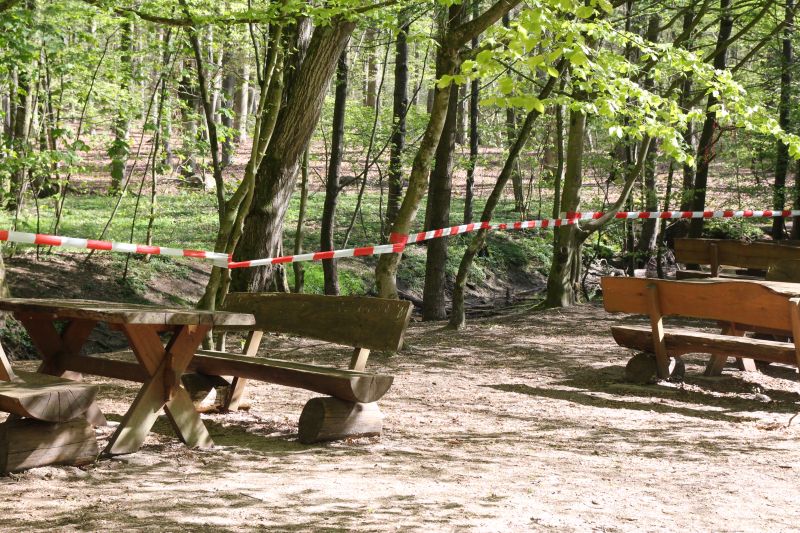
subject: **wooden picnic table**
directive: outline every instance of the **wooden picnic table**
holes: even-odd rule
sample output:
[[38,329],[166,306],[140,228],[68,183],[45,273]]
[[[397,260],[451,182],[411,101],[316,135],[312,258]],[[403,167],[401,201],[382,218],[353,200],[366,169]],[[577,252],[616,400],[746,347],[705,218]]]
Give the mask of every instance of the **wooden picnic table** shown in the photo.
[[[79,380],[83,373],[145,382],[110,440],[105,452],[112,455],[136,452],[152,428],[162,407],[181,441],[192,447],[209,448],[213,443],[180,379],[205,335],[213,326],[253,326],[255,318],[249,314],[165,308],[156,306],[86,300],[57,299],[2,298],[0,302],[0,311],[12,312],[15,318],[22,323],[43,358],[39,373]],[[116,370],[111,360],[81,355],[81,351],[91,332],[101,322],[124,333],[138,361],[127,375]],[[94,403],[87,412],[87,416],[94,425],[106,425],[105,417]],[[160,333],[172,333],[166,344],[161,340]],[[60,328],[55,327],[58,322],[65,324]]]

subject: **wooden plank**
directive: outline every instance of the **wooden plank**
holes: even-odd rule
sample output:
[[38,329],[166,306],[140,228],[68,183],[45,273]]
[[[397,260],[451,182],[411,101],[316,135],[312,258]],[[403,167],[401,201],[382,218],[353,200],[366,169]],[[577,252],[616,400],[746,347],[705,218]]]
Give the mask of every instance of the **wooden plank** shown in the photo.
[[93,403],[97,392],[97,387],[91,384],[81,383],[48,375],[29,372],[19,372],[17,381],[0,382],[0,411],[12,413],[21,416],[49,422],[62,422],[82,417]]
[[66,369],[81,373],[135,382],[144,383],[149,377],[147,371],[139,364],[135,362],[121,361],[98,357],[86,356],[74,356],[69,359]]
[[169,402],[165,405],[164,409],[169,419],[179,438],[189,447],[205,449],[212,447],[214,443],[211,437],[195,409],[194,405],[187,391],[182,388],[178,388],[174,392]]
[[26,419],[16,419],[0,424],[0,472],[15,472],[41,466],[56,464],[82,465],[93,462],[99,453],[94,429],[84,418],[62,423],[49,423]]
[[[747,357],[762,360],[793,365],[797,365],[796,353],[794,344],[781,342],[701,332],[695,330],[679,328],[670,328],[665,331],[664,340],[667,354],[671,356],[679,356],[691,353],[704,353],[735,357]],[[652,351],[652,333],[649,327],[643,326],[611,326],[612,336],[620,346],[642,351]]]
[[202,355],[198,353],[189,365],[189,369],[211,375],[232,375],[282,385],[304,389],[336,397],[347,401],[369,403],[377,400],[387,392],[393,381],[393,377],[350,370],[343,370],[265,358],[254,359],[233,354]]
[[604,306],[607,311],[644,314],[650,313],[646,296],[647,285],[652,284],[658,286],[660,309],[664,316],[679,316],[736,323],[787,331],[791,330],[789,315],[789,298],[800,296],[800,284],[758,281],[707,279],[675,281],[620,277],[604,277],[602,281]]
[[252,326],[255,319],[247,314],[217,312],[187,309],[177,309],[154,306],[98,301],[94,300],[54,299],[1,298],[0,303],[0,310],[9,311],[21,316],[28,314],[48,315],[51,319],[56,317],[62,319],[81,319],[120,324],[138,324],[183,325],[200,324],[234,326]]
[[368,349],[356,347],[353,352],[350,363],[348,368],[352,370],[363,371],[365,370],[366,364],[371,350]]
[[771,262],[778,260],[800,260],[800,247],[774,242],[761,241],[751,242],[721,239],[686,239],[675,239],[675,253],[676,261],[687,264],[695,264],[712,265],[712,246],[716,246],[718,264],[750,269],[767,270]]
[[767,271],[766,278],[769,281],[774,281],[796,283],[800,283],[800,260],[776,260],[771,263]]
[[410,319],[412,303],[404,301],[364,297],[336,296],[277,293],[231,293],[226,298],[222,309],[229,311],[252,313],[256,318],[257,328],[269,332],[283,333],[341,344],[376,350],[398,350],[401,346],[405,330]]

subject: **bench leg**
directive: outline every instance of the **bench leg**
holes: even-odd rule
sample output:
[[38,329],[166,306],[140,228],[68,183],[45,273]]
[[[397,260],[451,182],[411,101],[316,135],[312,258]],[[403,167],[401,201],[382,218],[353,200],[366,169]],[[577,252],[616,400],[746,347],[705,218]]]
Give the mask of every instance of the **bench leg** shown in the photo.
[[709,377],[720,376],[725,365],[727,360],[727,356],[719,355],[712,355],[707,365],[705,370],[704,375]]
[[245,390],[247,379],[234,376],[228,389],[228,392],[224,401],[223,408],[227,410],[238,410],[245,397]]

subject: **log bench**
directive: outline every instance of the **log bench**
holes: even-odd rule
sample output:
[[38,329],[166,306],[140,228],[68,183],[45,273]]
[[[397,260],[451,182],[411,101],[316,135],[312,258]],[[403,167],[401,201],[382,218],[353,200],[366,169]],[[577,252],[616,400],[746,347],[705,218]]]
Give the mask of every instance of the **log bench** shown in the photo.
[[[254,380],[303,389],[322,394],[327,397],[313,399],[306,404],[300,417],[299,430],[300,441],[306,443],[356,436],[380,435],[382,427],[382,416],[375,402],[387,392],[393,381],[393,376],[368,372],[365,368],[371,350],[396,351],[401,347],[412,309],[411,302],[376,298],[276,293],[231,293],[225,298],[224,311],[252,313],[257,323],[249,330],[243,354],[199,349],[188,368],[204,376],[230,377],[223,408],[237,410],[242,402],[246,380]],[[265,333],[282,334],[327,342],[352,347],[347,368],[295,362],[281,359],[255,357]],[[243,328],[225,328],[236,331]]]
[[[800,245],[795,241],[788,242],[780,241],[744,241],[725,239],[679,238],[674,242],[676,262],[688,265],[709,266],[709,271],[693,269],[678,270],[675,276],[680,279],[715,277],[732,277],[746,279],[764,279],[769,269],[786,270],[776,266],[786,262],[800,261]],[[723,265],[743,270],[732,275],[720,272]]]
[[92,462],[98,454],[98,447],[94,429],[86,417],[88,408],[93,405],[98,388],[93,385],[34,372],[14,372],[4,351],[0,345],[0,411],[9,413],[8,418],[0,426],[0,472],[4,473],[20,471],[35,467],[57,464],[77,465]]
[[[746,337],[746,332],[767,332],[800,338],[800,284],[713,278],[676,281],[620,277],[606,277],[601,280],[605,311],[647,315],[650,319],[650,326],[611,326],[612,336],[619,345],[652,354],[653,368],[658,378],[667,379],[670,375],[670,358],[679,358],[688,353],[706,353],[712,355],[705,372],[709,376],[719,375],[728,357],[736,357],[747,361],[758,360],[787,364],[800,367],[800,348],[793,342],[784,342]],[[722,325],[722,333],[712,333],[686,328],[665,327],[663,318],[668,316],[706,319]],[[641,364],[642,356],[634,356],[628,367]]]

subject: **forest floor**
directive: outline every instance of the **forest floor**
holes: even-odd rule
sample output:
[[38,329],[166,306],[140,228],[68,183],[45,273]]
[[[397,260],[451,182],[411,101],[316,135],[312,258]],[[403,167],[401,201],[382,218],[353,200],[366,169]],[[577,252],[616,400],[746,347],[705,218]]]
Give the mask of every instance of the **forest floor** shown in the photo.
[[[623,382],[623,368],[632,353],[615,345],[608,330],[612,324],[638,318],[607,315],[598,303],[562,310],[537,311],[522,303],[496,316],[471,320],[464,332],[447,331],[435,323],[412,323],[407,335],[408,347],[398,354],[374,353],[369,369],[395,375],[395,384],[379,404],[385,416],[383,437],[304,446],[297,441],[297,420],[309,392],[252,382],[249,389],[250,410],[202,415],[217,446],[207,451],[191,450],[179,443],[163,415],[138,453],[98,461],[86,467],[44,467],[0,478],[3,511],[0,526],[3,531],[78,530],[231,531],[257,529],[288,531],[388,530],[565,531],[788,531],[800,524],[796,495],[800,459],[800,398],[796,373],[775,364],[763,373],[744,373],[729,367],[720,378],[702,378],[703,356],[687,357],[687,383],[637,386]],[[124,299],[112,278],[67,262],[46,274],[23,262],[9,265],[12,288],[19,295],[91,296],[106,290],[106,299]],[[119,421],[136,394],[137,384],[88,377],[100,386],[99,405],[112,423]],[[310,343],[283,356],[301,361],[334,364],[348,360],[347,350]],[[292,339],[269,337],[269,349],[282,351],[298,345]],[[108,332],[101,331],[92,349],[113,349]],[[172,291],[190,293],[199,290],[186,279]],[[101,448],[114,428],[98,428]],[[52,279],[52,271],[64,272],[63,279]],[[20,367],[35,367],[32,361],[16,363]]]

